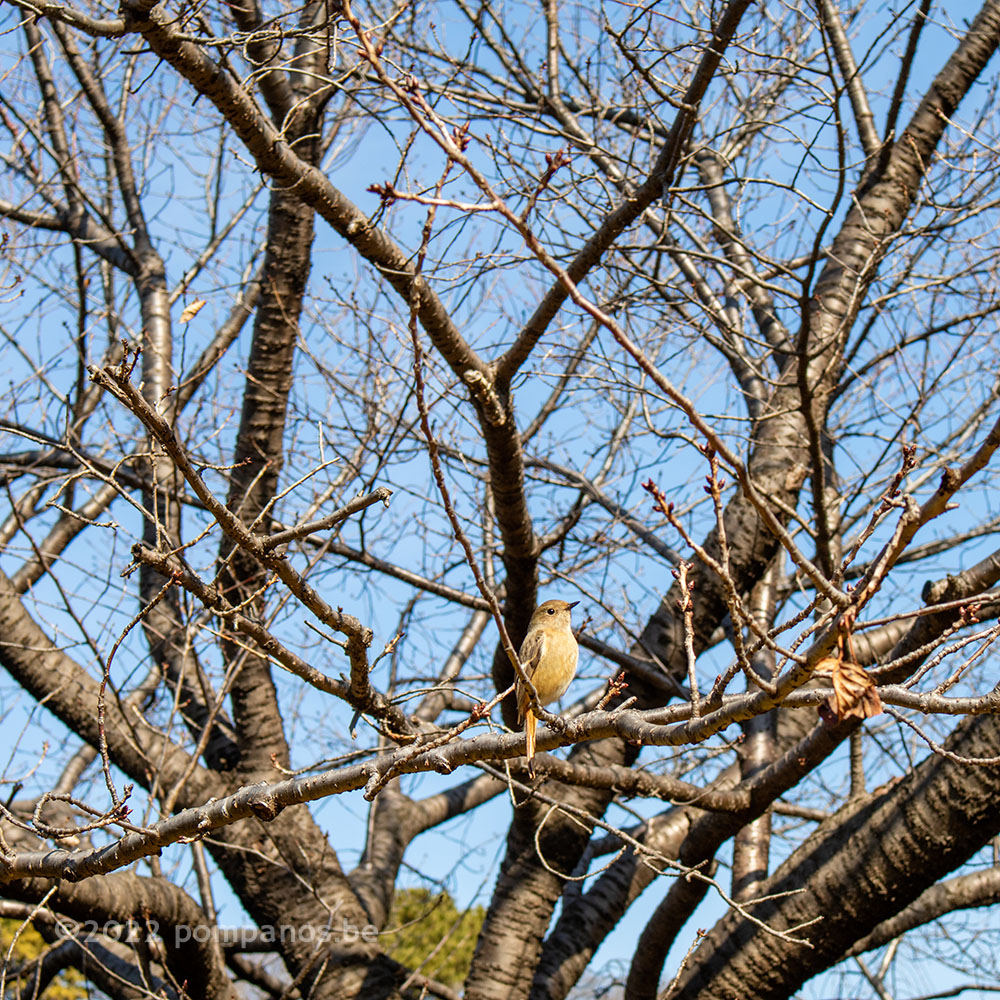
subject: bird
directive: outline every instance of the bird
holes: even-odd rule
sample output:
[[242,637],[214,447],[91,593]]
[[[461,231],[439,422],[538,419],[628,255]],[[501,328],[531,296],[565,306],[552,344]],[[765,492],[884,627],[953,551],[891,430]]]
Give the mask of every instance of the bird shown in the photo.
[[[572,630],[571,611],[579,602],[548,600],[538,606],[532,614],[527,633],[519,651],[519,658],[525,674],[534,688],[540,705],[544,706],[557,700],[564,694],[575,675],[578,658],[578,645]],[[530,697],[527,687],[518,678],[517,685],[518,721],[523,723],[526,740],[526,753],[529,775],[534,778],[533,758],[535,753],[537,717],[531,709]]]

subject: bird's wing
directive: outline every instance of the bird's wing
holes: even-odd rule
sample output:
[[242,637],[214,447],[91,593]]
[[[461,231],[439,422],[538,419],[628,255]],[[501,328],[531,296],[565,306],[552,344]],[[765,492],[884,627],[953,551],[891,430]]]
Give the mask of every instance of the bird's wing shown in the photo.
[[[542,655],[544,632],[540,629],[536,629],[527,635],[519,651],[519,659],[526,675],[530,680],[537,669]],[[517,691],[518,720],[523,721],[526,716],[530,704],[527,690],[518,680]]]
[[544,639],[544,630],[539,628],[529,632],[524,641],[519,652],[519,659],[529,680],[537,668],[541,658]]

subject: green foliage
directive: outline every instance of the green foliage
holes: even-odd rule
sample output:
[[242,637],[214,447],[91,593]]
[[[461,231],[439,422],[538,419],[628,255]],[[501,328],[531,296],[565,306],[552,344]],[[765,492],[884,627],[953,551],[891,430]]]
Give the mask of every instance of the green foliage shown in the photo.
[[[75,970],[68,970],[56,977],[41,995],[41,1000],[81,1000],[88,995],[83,983],[82,976]],[[12,963],[15,968],[24,963],[33,961],[46,951],[48,947],[41,935],[31,925],[22,929],[18,937],[11,956]],[[4,918],[0,920],[0,954],[5,958],[12,942],[22,925],[22,921]]]
[[461,985],[468,973],[476,943],[486,912],[483,906],[475,906],[460,913],[448,892],[435,894],[425,888],[396,890],[388,923],[381,937],[381,941],[388,954],[401,963],[449,986],[456,987]]

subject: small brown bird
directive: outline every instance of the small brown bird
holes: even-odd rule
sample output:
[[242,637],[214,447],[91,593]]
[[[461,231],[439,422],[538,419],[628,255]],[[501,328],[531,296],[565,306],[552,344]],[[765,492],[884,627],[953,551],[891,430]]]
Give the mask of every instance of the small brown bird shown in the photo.
[[[557,700],[564,694],[575,675],[578,658],[578,645],[571,626],[571,611],[579,602],[570,603],[560,600],[549,600],[538,606],[531,617],[528,630],[519,652],[519,658],[525,673],[535,689],[540,704],[544,706]],[[518,680],[517,689],[518,720],[523,722],[526,736],[526,751],[529,773],[534,778],[533,759],[535,752],[537,718],[530,708],[530,700],[527,688]]]

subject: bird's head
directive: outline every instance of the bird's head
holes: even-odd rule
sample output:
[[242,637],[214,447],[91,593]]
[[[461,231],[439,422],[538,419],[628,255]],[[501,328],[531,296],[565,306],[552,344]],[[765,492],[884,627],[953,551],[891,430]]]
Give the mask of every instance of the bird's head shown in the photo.
[[528,628],[544,627],[571,628],[571,609],[580,602],[568,602],[560,600],[548,600],[537,607],[534,612]]

